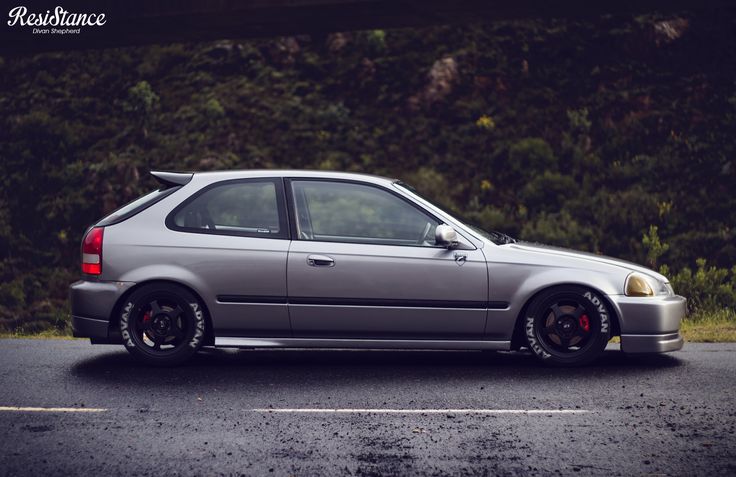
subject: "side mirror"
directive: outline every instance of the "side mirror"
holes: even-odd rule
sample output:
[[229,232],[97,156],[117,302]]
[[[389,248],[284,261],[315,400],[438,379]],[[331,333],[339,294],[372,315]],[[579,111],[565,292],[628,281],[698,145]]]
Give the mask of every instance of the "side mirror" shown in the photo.
[[458,244],[458,237],[456,231],[450,226],[445,224],[441,224],[436,227],[435,234],[435,239],[436,245],[440,245],[448,248],[452,248]]

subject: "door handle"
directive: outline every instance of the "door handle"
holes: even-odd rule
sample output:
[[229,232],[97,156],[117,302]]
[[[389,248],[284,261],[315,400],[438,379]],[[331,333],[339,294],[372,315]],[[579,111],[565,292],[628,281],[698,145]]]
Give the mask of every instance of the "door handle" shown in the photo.
[[307,258],[307,263],[309,266],[322,267],[333,267],[335,263],[334,264],[334,260],[330,257],[322,255],[309,255]]

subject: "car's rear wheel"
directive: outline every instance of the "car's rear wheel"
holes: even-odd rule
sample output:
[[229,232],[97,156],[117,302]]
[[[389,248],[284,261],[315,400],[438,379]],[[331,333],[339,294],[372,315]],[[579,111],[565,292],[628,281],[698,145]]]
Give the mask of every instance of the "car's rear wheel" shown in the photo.
[[159,366],[171,366],[181,364],[197,352],[203,343],[206,323],[201,303],[187,289],[174,284],[162,283],[143,286],[131,294],[121,309],[120,328],[125,347],[134,357],[147,364]]
[[534,354],[545,363],[561,366],[577,366],[590,363],[601,355],[610,337],[611,317],[605,301],[597,292],[578,286],[560,286],[541,292],[529,305],[525,318],[524,329],[529,347]]

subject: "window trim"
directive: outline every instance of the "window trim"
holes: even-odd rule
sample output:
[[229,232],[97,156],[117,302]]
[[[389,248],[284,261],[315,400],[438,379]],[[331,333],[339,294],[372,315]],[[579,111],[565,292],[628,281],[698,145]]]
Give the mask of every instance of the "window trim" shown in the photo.
[[[203,187],[188,197],[174,208],[166,217],[165,224],[168,229],[179,232],[212,235],[235,236],[252,238],[290,240],[290,235],[291,227],[286,205],[285,189],[282,177],[255,177],[253,178],[246,178],[223,180],[211,183]],[[275,189],[280,232],[277,234],[263,234],[248,232],[243,232],[230,230],[204,229],[179,226],[175,223],[175,216],[184,208],[206,192],[215,188],[234,184],[247,183],[257,183],[262,182],[272,183]]]
[[425,245],[417,245],[370,243],[363,241],[335,241],[313,240],[301,239],[297,233],[296,206],[292,182],[328,182],[345,183],[372,187],[388,193],[408,204],[420,212],[434,220],[439,224],[447,223],[431,212],[398,193],[388,188],[378,184],[351,179],[308,177],[285,177],[284,180],[288,207],[290,231],[293,240],[308,242],[331,243],[340,243],[377,246],[405,247],[431,249],[445,248],[444,246],[438,245],[427,246]]

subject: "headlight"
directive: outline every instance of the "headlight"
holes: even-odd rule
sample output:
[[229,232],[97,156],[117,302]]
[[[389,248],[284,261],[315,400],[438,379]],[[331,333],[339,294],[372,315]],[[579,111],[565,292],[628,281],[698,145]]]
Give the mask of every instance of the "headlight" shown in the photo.
[[636,273],[632,273],[627,278],[625,286],[625,295],[630,296],[642,297],[649,296],[654,296],[654,292],[651,286],[644,276]]

